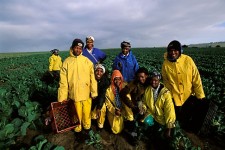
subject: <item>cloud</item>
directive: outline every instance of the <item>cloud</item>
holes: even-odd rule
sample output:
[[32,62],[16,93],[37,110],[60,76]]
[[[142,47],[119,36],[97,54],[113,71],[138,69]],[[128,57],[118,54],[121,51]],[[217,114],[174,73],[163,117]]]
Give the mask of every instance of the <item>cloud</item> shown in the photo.
[[62,50],[68,50],[74,38],[80,38],[84,40],[86,36],[91,35],[95,37],[95,46],[99,48],[117,48],[123,40],[127,40],[131,41],[132,47],[149,47],[166,46],[172,40],[176,39],[180,41],[184,44],[190,44],[210,42],[224,41],[225,25],[224,26],[225,18],[225,11],[223,7],[225,4],[225,0],[197,0],[199,1],[191,0],[187,1],[183,0],[144,0],[140,1],[132,0],[85,0],[87,1],[79,0],[53,0],[44,1],[36,0],[19,0],[2,0],[0,7],[0,52],[33,51],[47,51],[54,48]]

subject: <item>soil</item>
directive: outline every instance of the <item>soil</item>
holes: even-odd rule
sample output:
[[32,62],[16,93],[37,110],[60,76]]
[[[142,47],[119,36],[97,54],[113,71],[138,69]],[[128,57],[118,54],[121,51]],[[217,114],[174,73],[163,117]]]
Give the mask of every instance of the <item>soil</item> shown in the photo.
[[[162,145],[153,143],[148,139],[138,140],[136,144],[129,137],[125,132],[123,132],[117,135],[113,134],[110,130],[109,125],[105,125],[105,128],[100,131],[96,129],[95,125],[92,125],[92,129],[94,133],[98,133],[101,137],[100,148],[93,144],[89,145],[85,143],[85,137],[84,130],[82,133],[78,134],[71,130],[63,133],[57,133],[59,134],[54,133],[49,129],[50,130],[44,132],[40,132],[32,130],[27,129],[27,135],[17,141],[18,142],[28,146],[32,144],[32,139],[38,135],[43,134],[49,142],[50,142],[55,145],[62,146],[67,150],[94,150],[98,149],[111,150],[148,150],[169,149]],[[203,138],[196,135],[192,133],[184,132],[190,139],[193,145],[197,147],[199,147],[203,150],[221,150],[225,149],[224,145],[219,145],[212,137],[210,138]]]

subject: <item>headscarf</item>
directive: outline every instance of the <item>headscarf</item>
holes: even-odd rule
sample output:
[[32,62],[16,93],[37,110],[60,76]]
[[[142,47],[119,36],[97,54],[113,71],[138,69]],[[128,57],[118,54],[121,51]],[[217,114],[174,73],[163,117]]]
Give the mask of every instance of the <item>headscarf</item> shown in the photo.
[[123,78],[123,77],[120,71],[118,70],[114,70],[111,77],[111,87],[115,95],[116,93],[115,94],[116,88],[114,84],[114,79],[117,77],[121,77],[121,83],[119,89],[120,92],[122,88]]

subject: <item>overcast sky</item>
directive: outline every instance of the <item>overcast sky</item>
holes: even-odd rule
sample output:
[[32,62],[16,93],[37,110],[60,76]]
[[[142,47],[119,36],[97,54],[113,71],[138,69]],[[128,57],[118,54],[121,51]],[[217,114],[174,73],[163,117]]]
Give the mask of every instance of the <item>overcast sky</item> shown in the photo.
[[131,41],[131,47],[152,47],[167,46],[169,42],[175,39],[180,41],[183,44],[189,44],[225,41],[225,0],[0,0],[0,52],[43,51],[48,51],[55,48],[62,50],[68,50],[74,38],[79,38],[84,41],[86,36],[91,35],[95,37],[95,47],[102,48],[118,48],[123,40]]

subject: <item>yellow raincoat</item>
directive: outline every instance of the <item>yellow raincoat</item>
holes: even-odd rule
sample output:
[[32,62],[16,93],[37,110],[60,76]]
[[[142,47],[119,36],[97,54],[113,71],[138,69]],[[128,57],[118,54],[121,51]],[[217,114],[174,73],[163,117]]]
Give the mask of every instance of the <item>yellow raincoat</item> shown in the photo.
[[80,125],[76,126],[74,130],[76,131],[74,132],[80,132],[82,129],[82,124],[85,130],[86,129],[90,129],[91,125],[91,109],[92,101],[91,97],[95,97],[98,95],[97,92],[97,82],[95,78],[93,64],[88,58],[82,55],[76,56],[73,55],[72,50],[70,50],[70,55],[63,63],[63,64],[62,68],[60,72],[60,79],[58,93],[58,101],[61,102],[65,100],[72,99],[74,102],[75,107],[79,119]]
[[61,69],[62,65],[62,60],[60,56],[59,55],[57,56],[53,54],[52,55],[49,59],[49,71],[59,71]]
[[[170,91],[174,100],[176,106],[182,106],[191,94],[193,94],[198,98],[200,99],[205,97],[205,95],[203,89],[201,78],[198,70],[194,62],[191,57],[187,56],[188,55],[180,54],[182,55],[178,58],[176,62],[171,62],[165,58],[162,68],[162,72],[163,82],[164,84]],[[165,57],[168,55],[166,54],[163,56]]]
[[91,97],[95,97],[98,95],[97,92],[97,82],[95,78],[93,64],[88,58],[82,55],[77,56],[75,57],[72,53],[72,51],[70,51],[70,57],[67,58],[63,63],[62,70],[61,68],[60,75],[60,79],[58,93],[58,101],[61,102],[64,100],[71,99],[75,101],[76,102],[84,100],[86,100],[89,98],[91,93]]
[[[174,106],[171,95],[170,91],[165,87],[162,88],[158,95],[156,102],[154,102],[152,86],[148,86],[146,89],[142,100],[144,105],[145,115],[146,116],[150,114],[155,120],[157,122],[162,125],[164,125],[168,128],[172,128],[175,127],[175,122],[176,118]],[[160,86],[162,86],[161,84]]]

